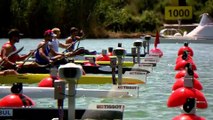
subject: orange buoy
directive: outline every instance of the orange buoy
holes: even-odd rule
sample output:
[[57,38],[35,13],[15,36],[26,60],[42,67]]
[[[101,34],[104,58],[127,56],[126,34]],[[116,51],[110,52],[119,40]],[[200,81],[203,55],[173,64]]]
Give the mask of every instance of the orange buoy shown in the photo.
[[182,60],[176,64],[174,70],[181,70],[185,69],[186,65],[189,63],[192,65],[192,70],[197,70],[197,68],[195,64],[193,63],[195,62],[190,63],[191,62],[184,60]]
[[182,114],[177,116],[176,116],[171,120],[207,120],[203,117],[201,117],[194,114]]
[[[182,71],[178,71],[175,76],[175,79],[181,78],[185,76],[187,72],[185,71],[187,70],[180,70]],[[199,78],[199,74],[198,76],[197,72],[193,71],[194,73],[194,78]]]
[[161,57],[163,56],[163,52],[158,48],[154,48],[150,50],[150,54],[160,55],[158,56]]
[[[173,91],[184,86],[184,78],[178,78],[180,79],[176,79],[176,81],[173,85],[172,89]],[[193,86],[195,89],[202,90],[203,88],[200,82],[195,78],[194,79]]]
[[172,92],[172,93],[168,99],[167,104],[168,107],[177,107],[181,106],[185,103],[187,98],[196,98],[197,101],[200,101],[196,103],[197,108],[202,109],[204,109],[208,107],[207,101],[202,92],[194,88],[180,87],[182,88],[179,88]]
[[53,83],[53,78],[51,77],[47,77],[43,79],[39,82],[38,87],[53,87],[54,86]]

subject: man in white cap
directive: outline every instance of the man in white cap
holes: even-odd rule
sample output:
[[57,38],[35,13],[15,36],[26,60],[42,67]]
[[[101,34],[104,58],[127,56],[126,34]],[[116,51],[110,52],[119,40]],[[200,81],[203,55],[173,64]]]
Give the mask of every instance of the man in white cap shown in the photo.
[[59,40],[61,33],[60,29],[55,27],[55,28],[52,29],[52,32],[57,36],[53,37],[52,43],[51,41],[50,44],[52,47],[54,51],[59,52],[59,47],[62,48],[66,48],[70,46],[71,45],[73,44],[65,44],[60,42]]

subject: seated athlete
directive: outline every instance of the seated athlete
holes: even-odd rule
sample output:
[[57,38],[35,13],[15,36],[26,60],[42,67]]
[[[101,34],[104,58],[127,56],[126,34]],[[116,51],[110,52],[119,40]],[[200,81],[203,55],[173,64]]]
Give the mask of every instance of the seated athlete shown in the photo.
[[61,33],[59,28],[54,28],[53,27],[52,32],[57,36],[53,37],[52,43],[51,41],[50,43],[53,49],[57,52],[59,52],[59,48],[66,48],[72,45],[73,44],[65,44],[60,42],[59,40]]
[[69,52],[65,54],[56,52],[56,50],[55,52],[51,46],[50,48],[49,42],[51,42],[53,38],[53,37],[57,36],[51,31],[53,30],[46,30],[44,33],[44,40],[39,43],[38,48],[38,49],[35,54],[35,62],[41,65],[53,64],[57,65],[64,64],[65,64],[69,61],[66,61],[65,57],[67,56],[71,56],[71,57],[76,55],[78,54],[82,54],[82,49],[77,50],[73,52]]
[[[70,35],[66,40],[66,44],[73,44],[67,48],[68,53],[69,51],[73,51],[75,49],[78,49],[79,46],[76,47],[78,48],[75,48],[75,45],[77,41],[81,42],[79,41],[85,36],[83,30],[77,31],[79,30],[75,27],[71,27],[70,31]],[[81,49],[84,49],[84,53],[82,54],[88,54],[95,55],[96,53],[96,51],[90,51],[86,49],[85,50],[82,46]],[[79,45],[79,43],[77,44]]]
[[24,60],[33,53],[31,52],[27,53],[29,54],[24,55],[20,55],[16,54],[11,56],[8,58],[7,56],[11,53],[17,50],[16,49],[15,43],[18,43],[20,39],[23,34],[20,33],[18,29],[12,29],[8,32],[9,40],[2,46],[1,51],[1,56],[2,62],[1,64],[3,68],[1,69],[15,69],[16,67],[16,61],[20,61]]
[[77,33],[78,35],[78,29],[75,27],[71,27],[70,31],[70,35],[66,40],[66,44],[73,44],[69,49],[68,47],[68,51],[73,51],[75,49],[75,45],[76,41],[80,41],[81,37],[85,34],[83,34],[83,30],[82,32],[81,30],[82,36],[78,36]]
[[[41,65],[45,65],[53,63],[53,61],[58,60],[56,59],[60,59],[64,57],[64,54],[61,54],[56,52],[49,46],[49,42],[51,42],[54,36],[57,36],[51,31],[53,30],[48,29],[50,30],[46,30],[44,33],[44,40],[39,43],[38,48],[38,49],[35,54],[35,59],[36,63],[40,64]],[[52,56],[49,55],[51,54]]]

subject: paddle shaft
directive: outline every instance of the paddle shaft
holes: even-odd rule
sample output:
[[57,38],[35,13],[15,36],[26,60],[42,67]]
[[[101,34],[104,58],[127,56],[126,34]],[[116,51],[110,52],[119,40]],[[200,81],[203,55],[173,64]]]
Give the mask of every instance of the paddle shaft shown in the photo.
[[79,39],[81,40],[77,40],[72,44],[65,49],[62,53],[68,52],[66,51],[69,49],[78,42],[77,48],[76,48],[77,50],[80,44],[80,41],[84,39],[85,37],[85,35],[82,35],[84,36]]
[[[53,66],[55,63],[65,58],[67,56],[65,55],[63,56],[59,59],[57,59],[52,62],[45,65],[39,65],[37,66],[44,67]],[[78,49],[74,51],[72,52],[75,53]],[[62,53],[63,55],[63,52]]]
[[22,66],[23,68],[23,66],[29,59],[34,53],[45,45],[46,44],[44,44],[40,46],[34,50],[33,51],[24,61],[19,67],[17,67],[16,71],[18,71]]

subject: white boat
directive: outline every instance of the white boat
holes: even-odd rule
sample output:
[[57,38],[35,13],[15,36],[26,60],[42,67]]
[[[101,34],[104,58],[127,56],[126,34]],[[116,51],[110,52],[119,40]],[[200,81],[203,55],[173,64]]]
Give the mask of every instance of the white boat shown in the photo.
[[193,38],[191,39],[198,40],[203,40],[201,39],[207,40],[205,39],[209,40],[213,40],[213,33],[212,35],[213,27],[213,20],[209,14],[207,13],[205,13],[201,15],[202,17],[198,26],[186,35],[186,37]]
[[[209,15],[208,13],[204,13],[201,15],[202,17],[197,27],[190,32],[189,33],[180,31],[180,30],[172,28],[170,29],[162,29],[160,32],[160,36],[167,39],[171,40],[176,40],[177,42],[181,40],[190,40],[190,42],[201,43],[213,43],[213,33],[212,35],[213,27],[213,19]],[[171,34],[166,34],[166,33],[170,33]]]

